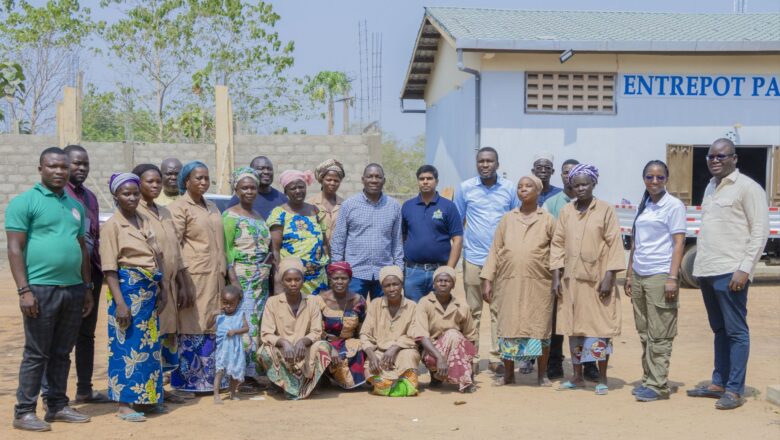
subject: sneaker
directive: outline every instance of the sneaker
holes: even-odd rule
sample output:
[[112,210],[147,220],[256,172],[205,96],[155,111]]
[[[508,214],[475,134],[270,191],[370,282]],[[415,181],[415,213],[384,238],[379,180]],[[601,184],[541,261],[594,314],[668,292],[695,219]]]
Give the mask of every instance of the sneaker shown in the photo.
[[643,388],[639,390],[634,394],[637,401],[644,402],[649,402],[659,400],[665,400],[670,397],[667,395],[662,395],[647,387],[643,387]]
[[636,385],[632,390],[631,394],[635,396],[636,394],[642,390],[647,389],[644,385]]

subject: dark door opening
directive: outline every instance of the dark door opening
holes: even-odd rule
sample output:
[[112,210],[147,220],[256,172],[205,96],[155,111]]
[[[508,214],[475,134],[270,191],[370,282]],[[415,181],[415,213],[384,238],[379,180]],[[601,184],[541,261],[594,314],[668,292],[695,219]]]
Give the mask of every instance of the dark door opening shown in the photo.
[[[767,175],[768,147],[760,146],[741,147],[739,146],[735,149],[738,156],[738,162],[737,166],[740,172],[746,175],[754,180],[766,189],[767,187]],[[709,146],[695,146],[693,153],[693,168],[692,203],[697,206],[701,204],[706,187],[709,183],[711,176],[706,161],[706,156]]]

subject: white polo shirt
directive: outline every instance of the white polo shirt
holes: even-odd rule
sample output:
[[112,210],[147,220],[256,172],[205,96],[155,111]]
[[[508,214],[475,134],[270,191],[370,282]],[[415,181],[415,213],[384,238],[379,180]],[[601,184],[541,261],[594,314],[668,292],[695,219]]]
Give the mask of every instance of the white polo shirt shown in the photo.
[[686,207],[681,201],[667,192],[656,204],[648,199],[645,210],[636,220],[634,243],[633,271],[639,275],[644,276],[669,273],[672,260],[673,246],[672,234],[686,233]]

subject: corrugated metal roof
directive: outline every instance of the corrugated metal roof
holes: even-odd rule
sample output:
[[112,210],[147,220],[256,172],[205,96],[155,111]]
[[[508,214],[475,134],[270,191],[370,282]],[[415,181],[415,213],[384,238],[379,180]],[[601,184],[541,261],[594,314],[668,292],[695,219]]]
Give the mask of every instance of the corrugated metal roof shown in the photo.
[[744,14],[711,14],[628,12],[500,10],[492,9],[440,7],[427,7],[425,12],[401,93],[401,99],[422,99],[436,54],[436,45],[441,33],[459,49],[477,51],[543,52],[571,50],[583,52],[678,53],[780,53],[780,13]]

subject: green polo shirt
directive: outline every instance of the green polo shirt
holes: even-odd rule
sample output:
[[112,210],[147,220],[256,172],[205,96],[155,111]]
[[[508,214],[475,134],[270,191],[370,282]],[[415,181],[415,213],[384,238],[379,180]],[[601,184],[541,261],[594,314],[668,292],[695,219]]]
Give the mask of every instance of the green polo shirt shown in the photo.
[[34,187],[11,200],[5,212],[5,231],[22,232],[27,233],[27,241],[24,253],[28,277],[28,283],[32,285],[57,285],[68,286],[83,283],[81,272],[82,254],[78,238],[83,237],[85,229],[85,215],[82,205],[64,193],[59,196],[38,182]]
[[546,210],[557,220],[559,216],[561,210],[564,206],[572,201],[572,199],[568,197],[564,191],[562,191],[551,197],[544,202],[543,207]]

